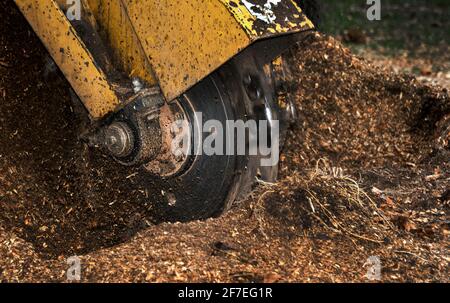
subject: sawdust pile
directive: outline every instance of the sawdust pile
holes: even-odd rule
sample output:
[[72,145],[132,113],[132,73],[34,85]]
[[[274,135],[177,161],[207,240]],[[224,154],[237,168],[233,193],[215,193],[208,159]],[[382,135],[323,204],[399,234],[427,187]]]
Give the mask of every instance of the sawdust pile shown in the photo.
[[10,1],[0,4],[0,241],[0,281],[65,281],[66,258],[75,254],[82,255],[83,281],[221,281],[244,282],[311,281],[365,281],[367,259],[374,255],[381,259],[384,281],[449,281],[449,256],[450,150],[448,145],[450,124],[450,99],[447,90],[424,86],[410,76],[393,74],[388,70],[381,70],[354,56],[334,39],[313,35],[296,51],[295,70],[298,80],[298,106],[300,117],[293,129],[282,157],[280,182],[276,185],[259,184],[247,200],[238,202],[231,211],[220,218],[185,224],[153,224],[152,205],[140,202],[141,194],[133,190],[132,171],[111,164],[109,160],[84,147],[78,140],[79,120],[71,105],[67,84],[61,75],[45,76],[45,50]]

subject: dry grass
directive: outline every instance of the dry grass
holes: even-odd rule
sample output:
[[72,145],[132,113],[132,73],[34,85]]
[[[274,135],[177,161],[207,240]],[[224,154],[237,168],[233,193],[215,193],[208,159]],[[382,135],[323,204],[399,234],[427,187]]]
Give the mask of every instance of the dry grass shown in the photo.
[[310,228],[317,223],[332,232],[346,236],[354,240],[368,241],[379,244],[383,243],[387,232],[394,230],[394,226],[372,198],[363,190],[358,182],[345,173],[344,169],[332,166],[328,159],[319,159],[314,169],[305,175],[297,172],[276,184],[262,184],[259,190],[259,198],[255,199],[252,207],[254,216],[259,223],[262,234],[268,239],[267,230],[272,229],[271,219],[276,218],[284,225],[303,232],[305,227]]

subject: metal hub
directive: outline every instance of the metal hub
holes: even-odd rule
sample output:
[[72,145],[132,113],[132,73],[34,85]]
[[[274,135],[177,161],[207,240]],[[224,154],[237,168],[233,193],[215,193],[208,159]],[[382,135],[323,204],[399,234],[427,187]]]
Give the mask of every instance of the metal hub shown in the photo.
[[[267,167],[261,165],[262,154],[250,155],[226,154],[208,155],[202,152],[203,143],[210,131],[204,129],[205,122],[215,120],[224,125],[229,121],[247,121],[251,119],[257,121],[268,121],[268,128],[272,127],[274,121],[283,120],[289,115],[289,93],[276,93],[276,85],[286,79],[284,69],[277,74],[274,67],[262,68],[254,57],[241,55],[172,102],[164,103],[159,91],[149,92],[138,98],[115,116],[115,121],[103,131],[103,145],[116,160],[125,165],[143,167],[135,180],[141,190],[149,195],[157,208],[161,220],[182,221],[208,218],[219,214],[229,207],[236,198],[250,190],[256,175],[268,182],[276,181],[278,165]],[[282,123],[280,136],[284,138],[288,123]],[[267,143],[272,144],[272,136]]]
[[145,165],[145,168],[152,173],[160,176],[166,178],[176,175],[183,171],[189,160],[189,154],[192,147],[192,136],[190,124],[186,113],[177,99],[169,104],[164,105],[160,110],[159,120],[160,122],[162,147],[160,151],[152,161]]
[[134,147],[134,136],[132,131],[130,127],[126,123],[122,122],[116,122],[111,125],[105,130],[105,145],[108,150],[114,157],[121,158],[130,155]]

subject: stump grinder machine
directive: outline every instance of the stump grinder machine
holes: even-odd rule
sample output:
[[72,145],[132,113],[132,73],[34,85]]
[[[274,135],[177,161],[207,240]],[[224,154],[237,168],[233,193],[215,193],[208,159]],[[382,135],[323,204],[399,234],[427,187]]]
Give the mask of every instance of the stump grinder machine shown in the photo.
[[[153,180],[141,186],[155,186],[155,177],[159,180],[159,189],[168,219],[180,221],[203,219],[221,214],[243,193],[248,191],[257,178],[269,182],[276,180],[278,165],[261,167],[260,162],[261,155],[218,154],[210,155],[193,152],[201,143],[194,140],[196,132],[206,132],[202,124],[209,120],[224,122],[233,121],[266,120],[270,129],[272,121],[279,121],[281,139],[296,115],[291,93],[293,82],[289,65],[291,48],[302,41],[315,27],[307,13],[309,1],[295,0],[14,0],[70,84],[90,119],[90,129],[83,135],[88,143],[102,150],[121,165],[137,167],[142,180]],[[183,153],[171,153],[174,139],[180,130],[170,126],[178,120],[189,124],[188,131],[183,133]]]

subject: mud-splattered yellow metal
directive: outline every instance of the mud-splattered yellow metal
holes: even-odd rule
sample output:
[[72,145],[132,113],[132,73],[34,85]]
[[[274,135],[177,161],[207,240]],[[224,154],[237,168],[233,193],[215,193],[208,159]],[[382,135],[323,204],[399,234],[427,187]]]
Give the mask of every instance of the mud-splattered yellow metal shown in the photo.
[[99,29],[104,35],[105,40],[107,40],[114,58],[118,61],[121,68],[126,72],[128,77],[138,77],[146,81],[151,85],[157,85],[157,79],[153,72],[149,59],[146,55],[142,47],[141,42],[135,32],[123,1],[117,0],[82,0],[88,3],[92,13],[100,27]]
[[315,28],[313,24],[302,12],[301,8],[292,0],[219,0],[223,2],[236,19],[244,28],[249,36],[253,40],[275,35]]
[[112,89],[103,71],[95,65],[91,54],[72,27],[70,23],[55,1],[49,0],[14,0],[47,48],[49,52],[62,71],[89,111],[92,117],[98,118],[103,116],[119,105],[120,101]]
[[[159,85],[167,101],[172,100],[185,92],[256,40],[283,34],[313,29],[313,25],[292,0],[81,0],[84,10],[95,23],[93,27],[108,49],[111,64],[124,80],[139,76],[149,86]],[[76,0],[68,2],[63,0],[14,0],[18,5],[44,43],[63,72],[94,118],[99,118],[120,108],[125,102],[112,84],[111,73],[96,61],[95,50],[86,48],[90,34],[80,38],[73,24],[64,16],[63,7],[76,4]]]
[[293,1],[289,0],[188,0],[181,1],[167,0],[143,1],[123,0],[127,9],[131,21],[156,74],[165,97],[169,100],[175,98],[197,83],[253,42],[259,39],[286,33],[312,29],[314,26]]

